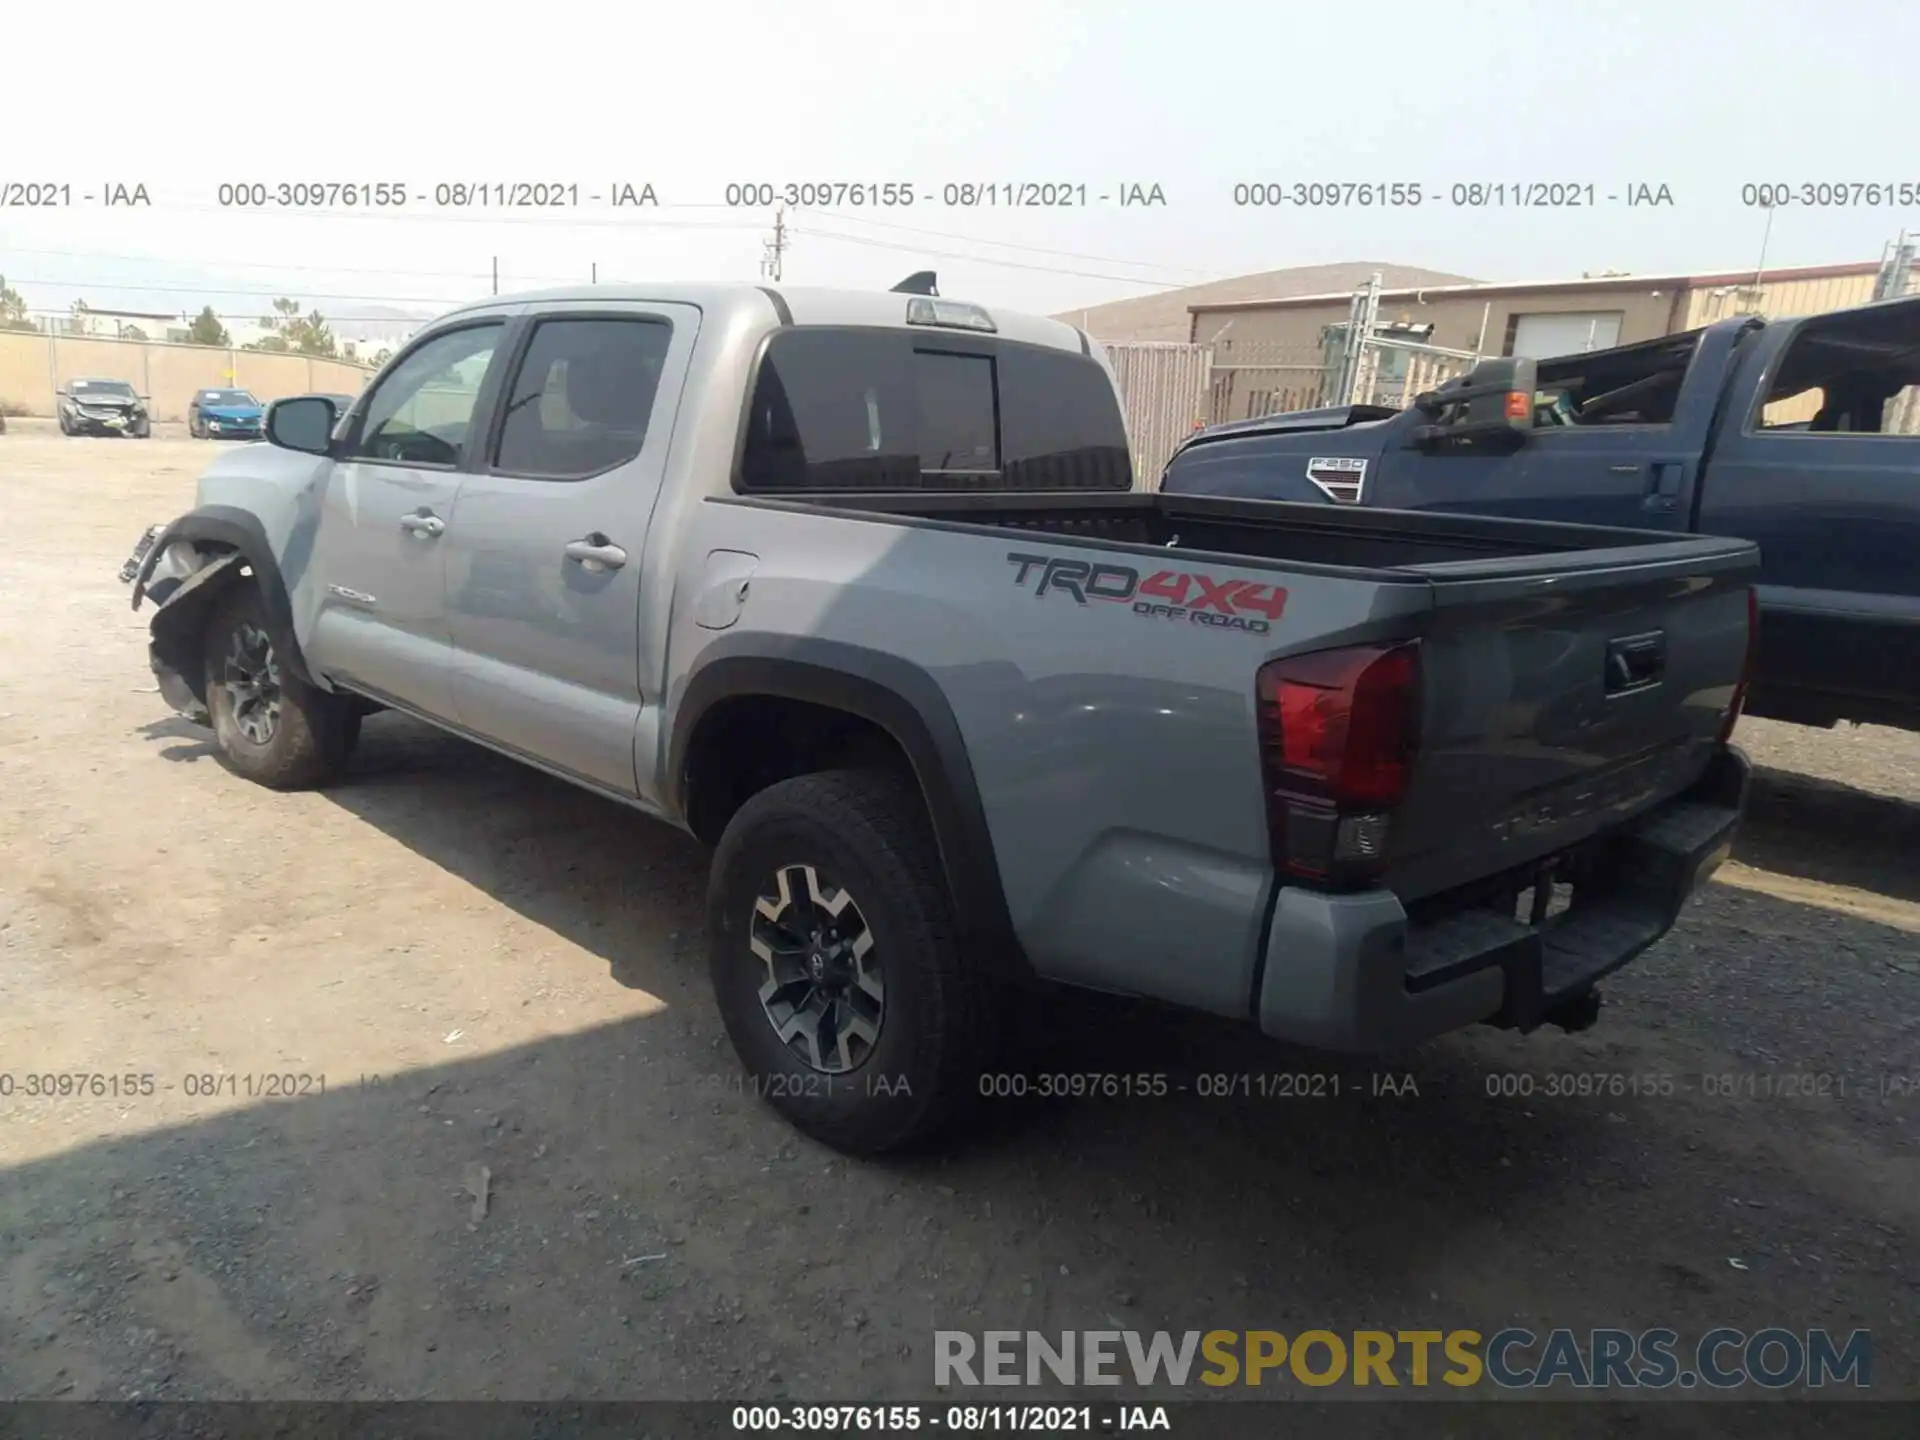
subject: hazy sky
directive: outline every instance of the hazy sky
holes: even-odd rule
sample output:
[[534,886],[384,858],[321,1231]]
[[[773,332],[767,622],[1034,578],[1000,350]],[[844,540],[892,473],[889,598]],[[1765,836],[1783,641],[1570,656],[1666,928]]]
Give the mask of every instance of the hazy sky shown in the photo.
[[[0,182],[68,182],[71,209],[0,208],[0,271],[37,307],[199,308],[248,317],[285,292],[343,318],[382,302],[430,312],[489,290],[496,256],[503,291],[583,277],[756,279],[772,212],[726,207],[729,182],[906,181],[921,198],[910,208],[791,212],[786,282],[884,287],[917,267],[937,269],[944,294],[1054,311],[1248,271],[1350,259],[1411,263],[1491,279],[1751,267],[1760,257],[1765,212],[1741,203],[1746,182],[1920,183],[1920,154],[1899,96],[1920,50],[1920,8],[1887,0],[1579,5],[1072,3],[1068,0],[771,4],[726,0],[667,6],[325,4],[312,7],[87,3],[10,7],[0,82]],[[1765,258],[1773,266],[1869,259],[1920,211],[1882,206],[1777,209]],[[436,183],[522,181],[654,184],[661,209],[488,212],[434,208]],[[402,182],[415,196],[403,218],[240,213],[217,204],[222,182]],[[1251,181],[1403,181],[1429,189],[1419,209],[1235,208],[1233,185]],[[1432,189],[1504,181],[1593,183],[1596,209],[1453,208]],[[1085,184],[1087,209],[948,208],[940,203],[947,182]],[[147,186],[151,209],[103,209],[79,199],[113,181]],[[1672,207],[1630,208],[1604,200],[1636,184],[1671,187]],[[1166,206],[1123,209],[1094,197],[1158,184]]]

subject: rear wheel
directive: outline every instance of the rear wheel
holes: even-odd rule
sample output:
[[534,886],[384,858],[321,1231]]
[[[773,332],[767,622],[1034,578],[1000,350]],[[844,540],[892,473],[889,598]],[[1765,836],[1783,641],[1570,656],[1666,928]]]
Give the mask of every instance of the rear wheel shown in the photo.
[[945,1126],[978,1095],[981,1071],[990,1055],[984,1022],[988,999],[983,975],[961,954],[938,852],[919,795],[906,781],[886,771],[840,770],[802,776],[775,784],[747,801],[728,825],[714,856],[708,895],[710,967],[723,1023],[759,1094],[796,1128],[835,1148],[855,1154],[889,1151],[924,1138]]
[[315,788],[335,779],[343,770],[360,733],[360,710],[344,697],[319,690],[291,672],[283,662],[291,645],[271,620],[257,587],[251,583],[232,585],[216,604],[203,635],[207,706],[221,755],[231,770],[270,788],[289,790]]

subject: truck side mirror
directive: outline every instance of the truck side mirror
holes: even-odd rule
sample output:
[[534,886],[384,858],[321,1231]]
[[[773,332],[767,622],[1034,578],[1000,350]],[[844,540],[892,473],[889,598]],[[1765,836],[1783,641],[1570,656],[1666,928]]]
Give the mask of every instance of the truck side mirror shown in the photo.
[[331,435],[337,418],[333,401],[323,396],[313,395],[284,398],[271,402],[265,413],[263,431],[268,441],[278,447],[318,455],[329,454]]
[[1504,357],[1481,362],[1466,377],[1416,397],[1415,408],[1430,420],[1415,431],[1416,442],[1424,444],[1442,440],[1500,440],[1521,444],[1534,426],[1537,380],[1537,361],[1524,357]]

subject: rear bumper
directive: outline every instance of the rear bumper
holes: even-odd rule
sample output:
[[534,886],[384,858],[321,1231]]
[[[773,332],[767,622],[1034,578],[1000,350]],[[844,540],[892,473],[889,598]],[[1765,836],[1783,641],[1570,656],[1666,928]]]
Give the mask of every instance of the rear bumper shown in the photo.
[[1726,746],[1696,786],[1642,816],[1610,840],[1606,883],[1595,892],[1583,887],[1569,911],[1536,927],[1490,909],[1466,909],[1430,924],[1414,925],[1393,893],[1379,890],[1341,896],[1283,887],[1276,900],[1259,995],[1259,1026],[1277,1038],[1339,1051],[1384,1051],[1485,1020],[1527,1031],[1644,951],[1671,928],[1689,897],[1727,858],[1744,809],[1750,766],[1742,752]]

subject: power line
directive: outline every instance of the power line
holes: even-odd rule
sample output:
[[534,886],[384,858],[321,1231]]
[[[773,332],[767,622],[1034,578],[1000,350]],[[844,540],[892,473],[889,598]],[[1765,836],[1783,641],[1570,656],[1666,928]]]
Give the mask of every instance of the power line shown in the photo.
[[[286,287],[258,289],[210,286],[172,286],[145,284],[120,284],[103,282],[23,277],[7,277],[10,285],[33,285],[92,291],[198,295],[219,297],[238,296],[289,298]],[[411,303],[441,305],[464,303],[444,296],[410,296],[309,292],[301,291],[301,300],[336,300],[406,304]]]
[[1217,278],[1217,272],[1200,268],[1130,260],[1109,256],[1010,242],[992,240],[982,237],[904,225],[846,211],[824,210],[813,213],[832,219],[853,221],[892,230],[1008,249],[1133,267],[1169,270],[1202,277]]
[[[201,260],[189,262],[157,256],[59,250],[24,249],[8,246],[7,253],[23,255],[121,262],[133,262],[177,267],[187,263],[206,265],[211,264],[223,269],[250,269],[343,275],[373,275],[471,280],[489,279],[489,271],[436,271],[288,264],[218,260],[212,262]],[[577,275],[526,274],[519,278],[564,283],[579,279]],[[37,283],[87,283],[42,281]]]
[[560,206],[541,210],[538,214],[471,214],[442,211],[374,210],[285,210],[211,206],[173,205],[167,211],[215,214],[225,217],[262,216],[289,219],[419,222],[450,224],[535,225],[545,228],[702,229],[759,231],[765,221],[749,219],[731,221],[666,218],[577,216]]
[[1097,273],[957,252],[932,249],[922,246],[896,243],[835,232],[795,227],[794,233],[859,245],[920,255],[956,259],[978,264],[1160,288],[1166,288],[1167,281],[1140,277]]

